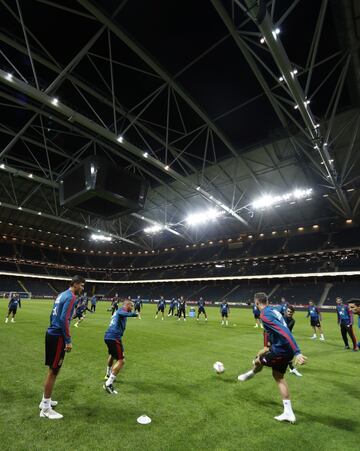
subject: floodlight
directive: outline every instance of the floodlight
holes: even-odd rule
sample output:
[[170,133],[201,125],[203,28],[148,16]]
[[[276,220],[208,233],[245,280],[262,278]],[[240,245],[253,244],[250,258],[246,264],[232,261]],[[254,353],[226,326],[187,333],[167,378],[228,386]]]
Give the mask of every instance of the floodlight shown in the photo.
[[106,241],[110,242],[112,240],[110,236],[106,236],[101,234],[92,234],[91,237],[92,240],[97,241]]
[[286,193],[282,195],[274,195],[268,194],[264,195],[255,201],[251,204],[254,209],[263,209],[271,207],[285,202],[292,201],[291,204],[296,200],[305,198],[309,197],[312,193],[312,188],[306,189],[297,189],[292,192]]
[[150,234],[154,234],[158,233],[164,229],[164,226],[159,224],[157,224],[150,227],[145,228],[144,231],[146,233]]
[[224,213],[223,211],[217,210],[213,208],[201,212],[192,214],[188,216],[185,220],[187,224],[187,225],[192,226],[203,224],[209,221],[213,221]]

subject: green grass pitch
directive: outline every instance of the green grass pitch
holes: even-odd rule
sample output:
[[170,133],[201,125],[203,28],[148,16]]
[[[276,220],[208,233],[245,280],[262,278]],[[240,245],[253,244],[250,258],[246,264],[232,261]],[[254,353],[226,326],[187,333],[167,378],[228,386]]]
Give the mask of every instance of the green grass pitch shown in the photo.
[[[282,404],[268,368],[250,382],[242,383],[237,381],[238,374],[248,369],[255,354],[262,346],[262,331],[253,328],[254,324],[250,310],[231,309],[230,327],[221,327],[218,308],[208,308],[209,321],[189,319],[185,322],[166,317],[164,321],[154,319],[155,306],[145,306],[142,320],[129,318],[124,340],[126,364],[116,383],[120,395],[112,396],[104,392],[102,388],[107,356],[103,336],[110,319],[107,303],[99,303],[95,315],[89,313],[78,329],[71,326],[73,350],[65,359],[52,397],[59,401],[58,410],[65,418],[59,421],[51,421],[39,418],[38,406],[42,393],[42,384],[47,370],[44,364],[44,338],[52,303],[48,301],[24,301],[14,323],[4,324],[7,302],[0,300],[0,349],[1,362],[0,379],[0,446],[2,450],[188,450],[358,450],[360,445],[359,396],[360,354],[344,350],[334,314],[325,313],[323,323],[326,342],[310,341],[311,330],[303,312],[296,312],[295,336],[303,352],[309,359],[308,365],[301,368],[302,378],[287,374],[297,421],[295,425],[278,423],[272,418],[282,412]],[[218,360],[224,363],[226,372],[216,376],[211,366]],[[144,426],[137,424],[136,420],[142,413],[152,417],[152,424]]]

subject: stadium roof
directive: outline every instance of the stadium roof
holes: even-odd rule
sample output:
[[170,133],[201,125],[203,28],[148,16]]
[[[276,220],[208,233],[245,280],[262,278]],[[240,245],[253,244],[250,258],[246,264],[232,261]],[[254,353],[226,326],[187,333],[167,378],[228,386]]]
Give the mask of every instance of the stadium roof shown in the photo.
[[[149,248],[165,243],[189,242],[272,228],[358,218],[360,205],[358,148],[360,119],[359,4],[355,0],[271,1],[240,0],[156,1],[31,0],[15,2],[1,0],[0,69],[0,220],[26,225],[29,238],[33,233],[28,227],[87,238],[90,230],[110,233],[127,247],[138,246]],[[151,187],[143,211],[108,222],[60,207],[58,189],[62,175],[85,157],[95,153],[149,180]],[[313,188],[312,195],[294,204],[255,212],[251,202],[265,194],[284,194],[299,188]],[[204,229],[193,231],[182,224],[187,214],[215,206],[225,213],[220,219]],[[164,224],[168,228],[157,238],[143,233],[144,226]]]

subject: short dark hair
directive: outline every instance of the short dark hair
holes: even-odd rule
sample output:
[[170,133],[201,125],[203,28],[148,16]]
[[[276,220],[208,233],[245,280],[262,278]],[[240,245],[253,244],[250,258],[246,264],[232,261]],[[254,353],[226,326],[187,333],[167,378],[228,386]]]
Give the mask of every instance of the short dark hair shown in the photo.
[[351,298],[353,299],[349,299],[347,302],[347,304],[353,303],[354,304],[357,306],[360,306],[360,299],[356,298]]
[[73,276],[70,282],[70,286],[72,286],[76,284],[83,283],[85,283],[85,278],[81,276],[77,275],[76,275],[74,276]]
[[255,300],[259,301],[259,303],[264,305],[268,303],[268,298],[266,294],[267,293],[259,292],[257,293],[255,293],[254,298]]
[[295,307],[292,305],[290,305],[286,308],[288,309],[292,312],[294,313],[295,311]]

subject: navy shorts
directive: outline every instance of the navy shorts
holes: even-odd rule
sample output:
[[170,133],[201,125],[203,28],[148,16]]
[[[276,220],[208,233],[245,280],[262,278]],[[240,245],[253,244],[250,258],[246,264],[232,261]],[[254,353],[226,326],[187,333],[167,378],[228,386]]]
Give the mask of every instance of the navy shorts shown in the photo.
[[312,327],[316,327],[320,328],[321,326],[320,321],[317,319],[311,319],[310,322]]
[[198,310],[199,315],[200,313],[204,313],[205,315],[206,311],[205,313],[205,308],[204,307],[200,307]]
[[158,307],[157,311],[160,312],[158,311],[164,312],[164,307]]
[[260,319],[260,314],[254,314],[254,318],[256,319]]
[[225,317],[228,318],[228,313],[227,312],[222,312],[221,314],[223,319]]
[[65,341],[63,335],[57,336],[59,335],[52,335],[47,332],[45,338],[45,365],[53,369],[57,369],[61,368],[65,355]]
[[13,313],[13,315],[15,315],[17,311],[17,308],[10,308],[9,311],[9,313]]
[[117,339],[111,340],[113,339],[105,339],[105,345],[106,343],[108,349],[108,353],[116,360],[123,360],[124,358],[124,348],[121,340]]
[[267,351],[267,352],[260,356],[260,360],[263,365],[274,368],[272,369],[285,375],[288,364],[292,361],[293,357],[293,355],[277,355],[275,354],[271,351]]

